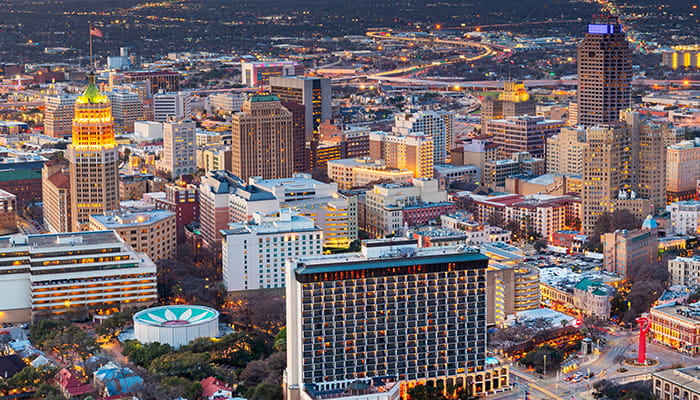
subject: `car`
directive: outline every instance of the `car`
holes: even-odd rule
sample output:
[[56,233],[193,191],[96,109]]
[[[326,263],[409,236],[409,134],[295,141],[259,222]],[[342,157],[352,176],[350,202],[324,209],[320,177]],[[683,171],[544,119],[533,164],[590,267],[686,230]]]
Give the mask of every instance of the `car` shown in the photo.
[[23,329],[29,329],[29,324],[27,323],[25,323],[21,325],[20,328]]

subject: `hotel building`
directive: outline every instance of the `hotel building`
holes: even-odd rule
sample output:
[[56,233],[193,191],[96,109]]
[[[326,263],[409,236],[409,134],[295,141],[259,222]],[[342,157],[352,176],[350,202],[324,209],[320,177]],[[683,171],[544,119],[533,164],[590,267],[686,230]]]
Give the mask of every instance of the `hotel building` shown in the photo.
[[50,317],[67,313],[74,313],[87,316],[89,313],[151,304],[157,299],[156,280],[156,265],[144,254],[136,253],[113,231],[96,231],[24,236],[18,235],[0,238],[0,252],[2,259],[0,266],[0,290],[3,294],[0,322],[24,322],[33,319]]
[[295,400],[317,394],[336,395],[345,391],[356,381],[366,382],[392,377],[400,381],[404,389],[418,383],[469,388],[477,395],[508,386],[508,368],[504,366],[489,370],[486,364],[486,271],[489,259],[477,250],[464,247],[417,248],[416,240],[406,239],[364,240],[361,252],[287,260],[286,280],[288,352],[285,379],[286,399]]

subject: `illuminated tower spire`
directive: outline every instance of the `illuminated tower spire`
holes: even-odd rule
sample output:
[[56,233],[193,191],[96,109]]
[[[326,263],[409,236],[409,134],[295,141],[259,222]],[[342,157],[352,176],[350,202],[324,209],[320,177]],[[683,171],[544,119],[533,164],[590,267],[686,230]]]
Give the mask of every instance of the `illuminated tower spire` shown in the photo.
[[76,231],[86,230],[90,215],[100,214],[119,208],[118,185],[118,152],[115,141],[114,130],[114,124],[111,112],[111,105],[108,97],[102,94],[95,84],[95,75],[90,72],[89,83],[83,94],[76,99],[72,133],[72,144],[68,146],[68,157],[71,163],[70,172],[71,187],[72,229]]

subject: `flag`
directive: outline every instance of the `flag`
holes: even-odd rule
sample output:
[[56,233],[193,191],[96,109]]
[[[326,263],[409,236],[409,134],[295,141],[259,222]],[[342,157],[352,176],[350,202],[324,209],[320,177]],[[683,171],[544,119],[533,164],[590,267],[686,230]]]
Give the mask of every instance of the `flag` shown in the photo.
[[101,38],[103,38],[103,34],[101,30],[92,26],[90,26],[90,35],[93,36]]

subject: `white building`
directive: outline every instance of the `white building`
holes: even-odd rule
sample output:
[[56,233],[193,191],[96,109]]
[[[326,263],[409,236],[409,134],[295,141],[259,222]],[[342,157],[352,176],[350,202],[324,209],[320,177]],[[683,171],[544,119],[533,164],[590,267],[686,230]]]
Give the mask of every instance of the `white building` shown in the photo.
[[191,174],[197,172],[196,157],[196,124],[190,120],[182,120],[176,121],[172,118],[163,124],[163,139],[164,150],[161,168],[170,174],[173,179],[178,177],[183,174]]
[[154,121],[164,122],[168,120],[168,117],[174,117],[179,120],[191,118],[192,114],[191,101],[189,94],[182,92],[176,93],[160,93],[153,96]]
[[700,201],[692,200],[680,201],[669,204],[666,208],[670,215],[671,230],[673,234],[686,235],[686,234],[695,235],[700,232],[698,228],[700,227]]
[[0,304],[0,322],[25,322],[38,317],[48,317],[67,313],[87,315],[95,310],[104,311],[150,304],[157,299],[156,280],[156,266],[144,253],[137,253],[113,231],[93,231],[38,235],[16,235],[0,238],[0,247],[4,260],[0,268],[0,291],[3,295]]
[[163,137],[163,125],[161,122],[147,121],[135,121],[134,124],[134,136],[140,140],[147,141],[162,139]]
[[230,114],[240,112],[243,104],[243,94],[239,92],[228,92],[226,93],[217,93],[213,94],[208,97],[211,110],[214,111]]
[[669,283],[670,286],[676,285],[680,285],[692,287],[696,287],[700,286],[700,257],[696,256],[691,257],[677,257],[674,259],[668,261]]
[[224,238],[222,245],[223,280],[227,291],[249,290],[265,288],[279,288],[285,286],[284,273],[285,262],[288,258],[318,256],[322,254],[323,231],[314,225],[311,219],[296,215],[289,209],[283,209],[276,213],[270,214],[255,213],[252,223],[235,223],[230,225],[230,229],[221,231]]
[[452,148],[454,145],[454,114],[447,112],[421,111],[416,113],[403,113],[395,116],[395,124],[392,130],[395,134],[399,134],[405,136],[421,133],[433,137],[434,164],[445,164]]

